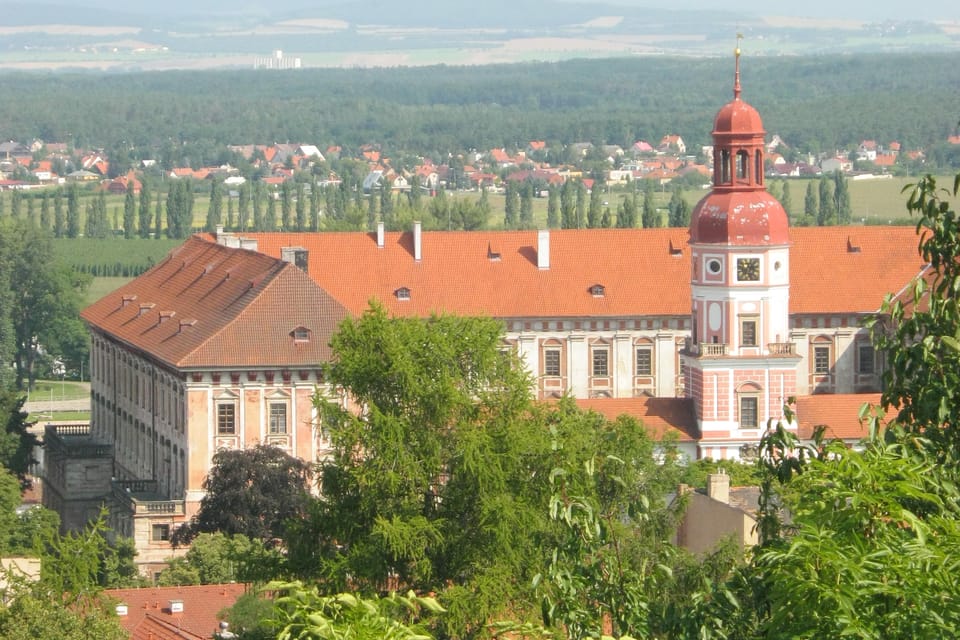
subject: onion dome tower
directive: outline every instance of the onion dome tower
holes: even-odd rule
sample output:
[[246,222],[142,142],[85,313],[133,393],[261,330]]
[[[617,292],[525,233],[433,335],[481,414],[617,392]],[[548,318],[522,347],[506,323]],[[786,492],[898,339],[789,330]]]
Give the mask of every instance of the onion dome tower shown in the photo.
[[683,354],[686,394],[693,399],[701,433],[700,456],[716,458],[738,458],[750,453],[771,420],[783,419],[782,405],[795,394],[798,357],[789,338],[789,250],[788,217],[781,204],[767,192],[764,183],[764,129],[758,111],[741,99],[739,34],[735,60],[733,99],[719,110],[713,123],[713,190],[694,207],[690,229],[692,337]]

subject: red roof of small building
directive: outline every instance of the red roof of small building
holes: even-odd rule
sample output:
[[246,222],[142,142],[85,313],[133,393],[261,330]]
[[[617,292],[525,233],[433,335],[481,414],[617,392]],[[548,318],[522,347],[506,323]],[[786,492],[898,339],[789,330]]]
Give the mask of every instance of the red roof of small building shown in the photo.
[[875,392],[866,394],[817,394],[797,398],[796,414],[799,425],[799,434],[802,439],[810,439],[818,426],[827,426],[824,436],[828,439],[840,439],[846,441],[857,441],[868,436],[868,426],[859,421],[859,414],[863,404],[879,405],[881,395]]
[[[245,584],[201,585],[131,589],[111,589],[103,591],[106,596],[126,605],[126,615],[119,616],[118,620],[132,640],[207,640],[219,631],[220,613],[225,609],[235,604],[238,598],[247,591],[246,585]],[[184,611],[176,613],[171,611],[171,601],[181,601]]]
[[699,437],[692,400],[683,398],[631,397],[633,398],[601,398],[577,399],[576,404],[582,409],[597,412],[609,420],[615,420],[623,414],[638,419],[646,429],[651,438],[656,441],[661,441],[667,438],[675,438],[679,442],[695,442]]

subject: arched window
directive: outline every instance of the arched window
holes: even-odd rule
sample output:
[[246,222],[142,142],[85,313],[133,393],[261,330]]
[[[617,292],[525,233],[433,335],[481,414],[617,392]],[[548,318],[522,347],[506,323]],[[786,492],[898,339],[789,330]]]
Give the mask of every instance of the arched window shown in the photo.
[[732,182],[731,173],[731,161],[730,152],[727,148],[720,151],[720,160],[719,165],[720,169],[719,184],[728,184]]
[[764,177],[763,155],[761,151],[757,149],[755,156],[755,169],[756,183],[762,186]]
[[749,179],[748,173],[749,169],[749,158],[747,152],[744,150],[739,150],[736,155],[737,162],[736,163],[736,176],[738,180],[745,181]]

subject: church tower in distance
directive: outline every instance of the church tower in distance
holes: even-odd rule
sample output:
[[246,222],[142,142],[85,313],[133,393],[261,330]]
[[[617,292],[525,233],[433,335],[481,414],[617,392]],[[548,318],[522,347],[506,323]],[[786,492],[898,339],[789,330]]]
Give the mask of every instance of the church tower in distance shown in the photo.
[[[764,183],[764,128],[758,112],[741,98],[739,45],[735,53],[734,98],[716,114],[713,130],[713,190],[694,207],[690,228],[692,336],[683,354],[686,394],[693,399],[701,437],[699,455],[719,460],[751,456],[769,421],[783,420],[783,404],[795,394],[798,358],[789,335],[789,250],[788,217],[781,204],[767,192]],[[794,430],[797,424],[784,424]]]

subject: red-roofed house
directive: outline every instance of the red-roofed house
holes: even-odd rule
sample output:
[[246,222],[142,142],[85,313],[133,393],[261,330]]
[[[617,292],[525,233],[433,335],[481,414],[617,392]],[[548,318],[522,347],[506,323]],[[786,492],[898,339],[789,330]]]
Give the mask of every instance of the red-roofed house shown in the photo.
[[246,585],[233,583],[218,585],[200,585],[130,589],[110,589],[104,591],[104,595],[115,602],[114,606],[120,624],[128,633],[131,640],[207,640],[228,629],[221,626],[222,619],[219,615],[223,610],[234,605],[239,597],[247,591]]

